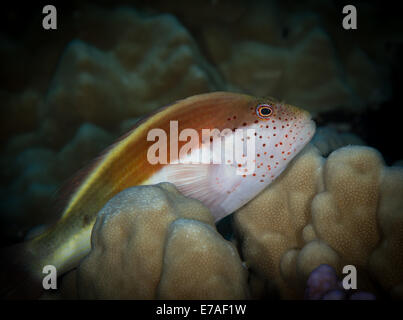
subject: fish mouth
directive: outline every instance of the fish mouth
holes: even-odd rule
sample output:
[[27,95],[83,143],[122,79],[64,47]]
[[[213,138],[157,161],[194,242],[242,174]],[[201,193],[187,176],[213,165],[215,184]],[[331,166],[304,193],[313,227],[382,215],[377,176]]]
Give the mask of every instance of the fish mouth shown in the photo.
[[306,132],[308,136],[306,143],[310,143],[309,142],[312,138],[315,133],[316,129],[316,124],[312,118],[311,119],[311,115],[310,114],[306,121]]
[[304,135],[303,143],[304,145],[308,144],[314,135],[316,130],[316,124],[312,118],[311,114],[307,111],[304,111],[304,119],[302,123],[303,124],[303,128],[300,129],[300,134]]

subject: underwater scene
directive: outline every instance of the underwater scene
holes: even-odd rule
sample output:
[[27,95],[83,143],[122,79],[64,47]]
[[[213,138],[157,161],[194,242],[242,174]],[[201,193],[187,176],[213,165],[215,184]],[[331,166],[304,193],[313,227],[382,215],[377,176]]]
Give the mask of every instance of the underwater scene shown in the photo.
[[11,3],[2,10],[0,37],[1,150],[0,155],[0,299],[59,300],[75,299],[192,300],[403,300],[403,150],[401,85],[403,70],[403,2],[314,0],[274,0],[78,1]]

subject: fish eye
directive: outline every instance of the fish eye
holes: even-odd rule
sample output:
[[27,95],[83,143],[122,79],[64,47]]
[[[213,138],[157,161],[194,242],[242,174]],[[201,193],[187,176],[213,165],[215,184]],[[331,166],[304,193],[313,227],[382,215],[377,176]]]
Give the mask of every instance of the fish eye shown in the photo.
[[273,111],[273,107],[267,104],[259,104],[256,109],[257,116],[263,119],[267,119],[268,118],[272,115]]

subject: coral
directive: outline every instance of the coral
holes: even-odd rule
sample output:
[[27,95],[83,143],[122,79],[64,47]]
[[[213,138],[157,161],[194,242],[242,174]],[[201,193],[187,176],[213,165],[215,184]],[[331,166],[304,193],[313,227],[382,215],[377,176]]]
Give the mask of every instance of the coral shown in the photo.
[[[41,232],[50,221],[58,218],[48,208],[55,192],[64,181],[145,115],[159,107],[193,94],[218,90],[236,91],[262,96],[273,96],[317,114],[341,119],[338,111],[347,111],[359,119],[370,107],[376,109],[390,96],[391,71],[398,70],[401,20],[382,18],[375,5],[360,4],[360,28],[351,33],[341,30],[339,9],[333,1],[310,1],[308,5],[296,2],[252,1],[246,7],[243,1],[165,1],[136,1],[137,8],[74,3],[74,12],[63,14],[63,23],[57,32],[47,32],[46,40],[34,21],[18,38],[3,31],[0,37],[1,100],[0,219],[1,236],[15,242]],[[307,148],[277,181],[235,215],[235,224],[241,240],[242,253],[250,269],[251,285],[259,288],[276,286],[284,297],[302,297],[307,278],[320,263],[332,265],[340,277],[340,267],[348,263],[356,264],[362,277],[359,283],[370,290],[372,278],[394,296],[403,298],[403,249],[402,168],[385,166],[379,154],[370,148],[340,147],[365,143],[352,133],[353,120],[345,119],[348,128],[340,130],[331,123],[318,129],[312,144],[318,148]],[[216,253],[223,255],[216,264],[208,262],[203,267],[204,272],[236,274],[240,269],[238,260],[209,223],[193,221],[183,212],[175,216],[176,204],[170,203],[170,217],[176,218],[163,226],[165,237],[155,246],[167,251],[160,255],[162,273],[156,277],[165,285],[148,296],[179,297],[191,295],[186,287],[194,278],[190,276],[187,283],[178,283],[173,276],[182,266],[175,248],[179,247],[195,260],[192,250],[201,250],[195,240],[190,248],[180,246],[184,237],[190,242],[196,234]],[[225,287],[239,293],[235,297],[245,296],[237,281]],[[224,257],[236,260],[233,266],[223,265]],[[197,266],[187,265],[188,274],[198,272]],[[84,295],[92,296],[91,288],[82,289]],[[127,218],[129,212],[139,212],[128,208],[121,216]],[[184,286],[172,293],[170,286]],[[215,280],[229,283],[223,275]],[[383,106],[389,115],[395,110]],[[26,235],[27,228],[39,226]],[[98,224],[99,235],[106,231]],[[201,281],[200,288],[212,285]],[[341,292],[328,292],[336,297]],[[89,283],[94,275],[89,271]],[[126,231],[135,226],[129,223]]]
[[[296,4],[267,1],[265,2],[256,2],[243,11],[239,11],[236,23],[221,21],[202,29],[203,41],[210,56],[215,62],[231,90],[239,91],[261,96],[274,94],[279,98],[294,104],[303,106],[313,113],[338,109],[353,110],[357,112],[364,110],[367,105],[384,101],[391,95],[388,86],[388,72],[391,66],[385,68],[388,58],[382,48],[366,48],[364,26],[360,37],[356,36],[353,42],[346,43],[345,36],[325,21],[339,19],[333,16],[327,20],[329,14],[334,15],[337,10],[329,2],[322,7],[311,4],[309,11]],[[373,34],[379,39],[393,36],[384,30]],[[368,11],[367,14],[376,18],[376,11]]]
[[[327,34],[319,29],[313,29],[311,33],[292,48],[280,48],[263,43],[248,41],[232,44],[231,56],[220,65],[220,69],[224,75],[230,82],[233,90],[250,92],[259,96],[269,95],[275,92],[277,96],[286,101],[290,101],[297,105],[302,105],[310,111],[326,111],[344,105],[360,105],[353,96],[347,84],[341,79],[337,61],[332,50],[332,46]],[[320,56],[326,62],[317,67],[317,61]],[[321,80],[325,73],[328,85],[324,86]],[[308,72],[313,69],[315,64],[317,72]],[[247,72],[240,72],[240,70],[247,70]],[[301,74],[306,75],[300,78]]]
[[336,296],[339,288],[338,282],[337,275],[334,269],[330,265],[322,264],[312,271],[308,278],[307,283],[307,287],[305,291],[305,298],[311,300],[317,300],[322,298],[326,294],[330,292]]
[[[113,25],[116,32],[123,24],[125,32],[116,34],[111,44],[103,50],[81,40],[75,40],[66,48],[52,82],[46,102],[40,112],[45,117],[49,117],[64,125],[89,121],[106,128],[113,128],[124,119],[145,114],[178,98],[215,89],[214,85],[210,85],[211,72],[207,64],[199,53],[191,37],[175,18],[169,15],[146,18],[137,15],[135,11],[118,10],[109,19],[108,24]],[[92,13],[89,18],[96,21],[104,18],[102,14]],[[157,91],[159,99],[154,95]]]
[[236,212],[234,220],[239,237],[242,254],[248,267],[262,279],[274,282],[283,298],[301,298],[303,294],[303,287],[310,273],[321,264],[327,264],[333,267],[340,277],[343,265],[352,264],[357,268],[359,289],[372,291],[374,287],[370,278],[375,278],[388,292],[392,291],[399,295],[402,278],[403,241],[402,236],[402,217],[403,168],[385,166],[381,156],[374,148],[355,146],[343,147],[331,153],[327,159],[323,158],[315,147],[309,146],[302,152],[276,181],[256,198]]
[[397,297],[403,299],[403,276],[402,272],[403,268],[403,204],[402,200],[403,190],[403,167],[394,167],[383,171],[380,180],[380,190],[381,194],[378,209],[377,221],[382,235],[381,241],[375,250],[371,255],[369,261],[369,268],[381,285]]
[[[311,148],[298,157],[298,161],[294,161],[281,176],[259,195],[234,214],[236,229],[240,231],[242,244],[242,253],[247,265],[258,274],[264,275],[266,279],[278,281],[277,286],[285,287],[285,280],[280,269],[280,262],[286,251],[296,247],[301,247],[304,242],[302,236],[303,229],[307,225],[310,214],[310,202],[319,189],[317,180],[319,180],[322,160],[315,149]],[[286,276],[291,283],[297,280],[293,273],[290,269]],[[295,255],[291,254],[283,258],[294,262]],[[283,262],[285,270],[288,267]]]
[[247,274],[236,250],[231,243],[223,239],[216,231],[213,218],[208,209],[196,200],[187,198],[180,194],[172,184],[164,183],[154,186],[144,186],[129,188],[112,198],[100,212],[92,233],[92,248],[90,253],[81,263],[76,273],[79,298],[122,299],[239,299],[248,297]]
[[[111,144],[113,140],[112,136],[106,131],[99,127],[91,123],[83,123],[78,129],[75,135],[70,142],[63,147],[58,153],[56,157],[56,163],[58,164],[55,169],[55,176],[59,178],[59,180],[80,169],[93,159],[93,155],[98,153],[107,145]],[[76,157],[79,153],[80,157]]]
[[[135,120],[159,107],[194,94],[222,89],[223,85],[217,73],[201,54],[192,36],[172,14],[147,14],[128,7],[109,10],[84,5],[75,14],[74,19],[64,19],[65,33],[60,34],[60,40],[53,42],[47,50],[38,49],[39,55],[48,58],[46,69],[32,73],[42,75],[40,80],[34,78],[30,81],[21,75],[24,80],[23,86],[17,89],[10,87],[8,91],[1,92],[4,105],[2,119],[7,121],[2,126],[3,138],[10,138],[3,149],[1,160],[1,172],[4,185],[0,187],[2,208],[0,219],[12,223],[22,224],[24,228],[48,222],[52,214],[45,206],[39,204],[50,201],[55,190],[81,167],[87,163],[121,134],[130,129]],[[2,54],[12,62],[19,51],[18,45],[10,43]],[[23,157],[27,149],[32,150],[33,158],[23,162],[14,160]],[[41,151],[34,157],[35,150],[44,150],[51,155],[46,155]]]
[[312,137],[311,143],[316,147],[317,147],[323,156],[327,156],[333,151],[339,148],[349,145],[365,145],[364,141],[358,136],[352,133],[340,131],[335,128],[328,126],[324,127],[318,127],[313,138]]
[[343,289],[341,282],[340,282],[334,269],[330,265],[322,264],[314,269],[309,276],[307,282],[307,287],[305,291],[305,298],[309,300],[347,300],[345,299],[354,300],[374,300],[375,296],[371,293],[363,291],[355,291],[349,292],[349,290]]
[[325,191],[319,194],[313,199],[311,208],[312,220],[317,236],[327,243],[343,257],[347,258],[350,264],[357,266],[366,266],[369,254],[373,251],[378,242],[380,237],[377,225],[377,208],[379,193],[379,178],[383,165],[381,156],[374,149],[357,147],[347,148],[335,150],[329,157],[324,168]]
[[[299,4],[266,2],[250,2],[247,7],[242,1],[212,1],[208,3],[198,0],[190,4],[186,1],[168,3],[164,1],[138,2],[138,7],[119,7],[74,3],[74,12],[63,17],[63,27],[56,33],[47,33],[46,42],[36,27],[29,27],[20,39],[0,35],[2,46],[0,64],[3,87],[0,93],[3,105],[1,117],[2,139],[5,143],[0,156],[1,202],[6,204],[1,211],[0,220],[30,226],[40,223],[46,223],[51,214],[36,204],[50,198],[54,191],[75,172],[77,163],[84,163],[98,154],[98,146],[106,147],[110,137],[115,138],[130,127],[130,119],[136,119],[175,100],[198,93],[218,90],[239,91],[256,95],[273,96],[315,112],[342,108],[361,113],[369,104],[376,106],[388,97],[388,73],[394,60],[383,48],[384,41],[394,43],[400,39],[398,34],[362,24],[352,40],[326,21],[335,21],[334,13],[336,9],[330,1],[323,4],[311,3],[309,9]],[[45,158],[40,166],[50,168],[44,174],[46,183],[25,175],[32,165],[28,162],[25,167],[15,165],[15,159],[27,149],[44,149],[56,154],[68,149],[84,124],[93,125],[105,132],[94,148],[65,159],[64,164]],[[345,143],[351,143],[351,139],[345,136],[336,138],[330,133],[331,148],[324,141],[318,146],[324,154]],[[32,185],[29,192],[14,185],[18,179]],[[370,18],[377,13],[369,7],[366,12]],[[371,42],[366,38],[367,33],[372,35]]]

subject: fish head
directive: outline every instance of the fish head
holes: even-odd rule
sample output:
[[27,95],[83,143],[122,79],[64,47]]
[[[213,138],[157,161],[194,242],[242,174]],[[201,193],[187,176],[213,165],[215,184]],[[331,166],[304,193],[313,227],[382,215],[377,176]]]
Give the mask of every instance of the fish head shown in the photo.
[[[272,98],[257,98],[252,96],[234,93],[218,92],[188,98],[180,105],[181,109],[173,113],[169,120],[178,120],[179,132],[191,127],[195,132],[200,133],[201,141],[195,139],[196,143],[192,143],[185,139],[178,145],[179,157],[178,163],[170,163],[160,168],[146,183],[151,184],[167,181],[175,184],[179,191],[185,195],[199,200],[209,208],[217,221],[238,209],[252,199],[273,182],[311,139],[315,131],[315,126],[308,111],[280,102]],[[168,128],[168,123],[165,118],[165,124],[158,127]],[[195,148],[183,148],[187,144],[191,144]],[[190,152],[180,153],[183,149]],[[204,130],[208,133],[205,137]]]
[[310,113],[298,107],[283,103],[271,98],[260,99],[250,98],[248,102],[231,111],[227,118],[228,123],[232,123],[232,129],[244,129],[247,134],[246,138],[254,147],[252,156],[248,147],[248,142],[243,147],[243,155],[248,159],[244,162],[231,164],[236,168],[237,178],[234,174],[234,170],[222,169],[216,174],[218,181],[223,181],[215,192],[220,193],[225,191],[226,195],[221,198],[219,204],[212,210],[218,221],[227,214],[236,210],[252,199],[275,180],[287,167],[294,157],[308,144],[315,132],[315,124],[311,117]]

